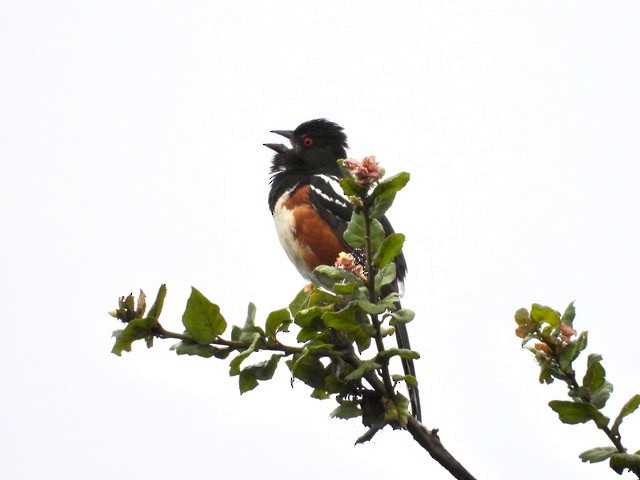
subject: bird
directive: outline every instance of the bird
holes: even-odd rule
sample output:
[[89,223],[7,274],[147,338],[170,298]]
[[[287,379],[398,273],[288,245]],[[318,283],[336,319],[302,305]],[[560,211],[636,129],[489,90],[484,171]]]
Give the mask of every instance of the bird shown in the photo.
[[[330,289],[332,285],[327,277],[314,273],[314,269],[320,265],[333,265],[341,252],[352,252],[357,260],[364,261],[344,239],[344,233],[353,211],[351,203],[334,187],[342,176],[337,160],[347,158],[347,136],[341,126],[324,118],[305,121],[293,130],[272,130],[271,132],[289,140],[291,148],[281,143],[265,143],[264,145],[275,152],[270,169],[270,187],[268,203],[280,242],[288,257],[303,277],[314,285]],[[407,271],[406,261],[402,251],[396,258],[396,279],[389,287],[389,292],[401,290]],[[412,415],[421,422],[421,410],[417,386],[408,385]],[[397,346],[402,349],[411,349],[406,325],[398,323],[396,329]],[[413,359],[402,359],[403,369],[406,375],[416,376]],[[394,231],[388,219],[384,215],[379,220],[388,236]]]

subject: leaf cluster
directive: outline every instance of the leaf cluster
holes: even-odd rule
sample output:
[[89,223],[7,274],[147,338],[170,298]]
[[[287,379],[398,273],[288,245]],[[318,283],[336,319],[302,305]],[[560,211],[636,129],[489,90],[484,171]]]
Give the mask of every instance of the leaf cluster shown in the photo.
[[[407,184],[410,175],[402,173],[364,187],[347,174],[342,182],[346,193],[352,197],[354,211],[344,237],[353,248],[367,251],[365,275],[333,266],[319,266],[315,274],[325,277],[331,290],[308,286],[301,290],[287,307],[269,313],[265,319],[257,321],[255,305],[249,304],[247,316],[242,326],[229,326],[219,307],[193,287],[182,316],[183,334],[166,331],[159,322],[167,287],[162,285],[153,306],[145,317],[145,295],[141,291],[137,306],[133,296],[122,297],[112,315],[125,323],[125,328],[114,332],[116,341],[112,352],[118,355],[130,350],[133,341],[145,339],[150,348],[154,337],[179,339],[171,348],[179,355],[194,355],[206,358],[229,359],[229,375],[238,377],[240,394],[256,389],[260,382],[271,380],[281,362],[288,367],[292,382],[299,380],[311,388],[311,397],[318,399],[334,398],[339,403],[330,416],[345,419],[359,417],[369,430],[360,440],[365,441],[387,424],[395,428],[406,426],[409,414],[409,401],[395,389],[399,382],[417,386],[417,380],[412,376],[388,374],[388,367],[392,358],[417,359],[419,353],[409,350],[383,347],[383,338],[394,334],[396,324],[410,322],[414,317],[413,311],[399,308],[398,293],[381,294],[384,287],[395,281],[396,267],[394,260],[402,249],[406,237],[398,233],[386,235],[379,219],[391,205],[397,192]],[[284,339],[293,335],[297,343],[289,346]],[[372,345],[377,347],[370,355]]]
[[[602,412],[613,390],[613,386],[606,378],[606,372],[602,364],[602,356],[598,354],[589,354],[586,371],[581,381],[577,379],[573,363],[586,348],[588,335],[586,331],[579,334],[573,327],[575,316],[575,308],[572,301],[562,315],[552,308],[534,303],[529,311],[523,307],[515,313],[516,334],[533,354],[540,368],[539,382],[548,384],[557,379],[567,383],[569,400],[553,400],[548,404],[558,415],[562,422],[568,424],[578,424],[592,422],[605,433],[613,446],[598,447],[582,452],[579,457],[585,462],[595,463],[609,459],[610,468],[620,474],[627,468],[636,474],[640,474],[640,451],[630,455],[622,444],[620,430],[623,419],[635,411],[640,405],[640,395],[636,394],[624,405],[610,427],[610,419]],[[534,346],[527,346],[531,341],[535,341]]]

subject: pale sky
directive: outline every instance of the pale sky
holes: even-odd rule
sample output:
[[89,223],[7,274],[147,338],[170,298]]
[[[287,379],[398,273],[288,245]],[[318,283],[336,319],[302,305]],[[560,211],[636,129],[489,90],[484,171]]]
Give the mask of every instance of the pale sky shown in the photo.
[[[283,365],[272,381],[241,397],[224,361],[176,357],[165,340],[149,351],[141,344],[120,358],[111,354],[111,332],[121,326],[107,314],[121,296],[141,288],[151,296],[163,282],[169,290],[162,321],[167,329],[180,331],[182,312],[192,284],[218,304],[229,322],[242,324],[249,300],[257,305],[259,318],[287,304],[305,283],[280,248],[267,205],[269,152],[262,143],[281,141],[269,130],[294,128],[303,121],[323,116],[344,126],[354,159],[373,153],[390,174],[406,169],[413,177],[388,215],[405,236],[409,268],[404,305],[418,314],[409,327],[412,345],[423,356],[417,364],[426,426],[439,428],[444,445],[479,479],[616,478],[606,465],[582,465],[577,454],[608,441],[593,425],[563,426],[546,403],[566,397],[564,385],[540,386],[536,365],[514,335],[513,311],[537,301],[561,310],[576,300],[576,328],[590,331],[589,352],[600,352],[615,390],[605,412],[613,418],[631,395],[640,392],[639,360],[640,222],[640,2],[461,1],[95,2],[4,0],[0,5],[0,275],[5,337],[0,354],[0,476],[5,479],[236,478],[380,478],[409,475],[436,480],[452,478],[403,432],[384,430],[369,445],[352,446],[364,428],[356,421],[329,420],[334,401],[314,401],[300,381],[291,388]],[[623,441],[632,451],[640,449],[640,419],[629,417],[622,427]]]

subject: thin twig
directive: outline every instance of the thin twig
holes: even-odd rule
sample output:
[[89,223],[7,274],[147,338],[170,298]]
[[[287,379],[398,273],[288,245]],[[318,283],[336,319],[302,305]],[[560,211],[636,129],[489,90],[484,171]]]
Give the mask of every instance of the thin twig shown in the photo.
[[[300,347],[296,347],[285,345],[279,342],[272,345],[262,342],[259,346],[259,350],[274,351],[281,352],[287,355],[292,355],[302,353],[304,349]],[[162,339],[172,338],[191,343],[197,343],[189,334],[182,334],[165,330],[162,326],[158,326],[154,332],[156,337]],[[233,350],[242,351],[246,350],[251,346],[251,342],[232,341],[218,337],[208,344],[210,345],[223,346],[228,347]],[[345,354],[339,350],[317,349],[309,352],[310,355],[321,357],[343,358]]]

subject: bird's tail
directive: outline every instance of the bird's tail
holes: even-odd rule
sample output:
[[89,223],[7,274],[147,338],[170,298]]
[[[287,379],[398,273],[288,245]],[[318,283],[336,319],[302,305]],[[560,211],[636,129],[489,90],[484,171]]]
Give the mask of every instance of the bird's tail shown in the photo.
[[[421,407],[418,387],[413,385],[407,384],[408,388],[410,402],[413,415],[418,421],[422,422]],[[411,349],[407,328],[405,324],[399,323],[395,326],[396,333],[395,331],[398,347],[401,349]],[[416,378],[416,372],[414,363],[412,359],[405,359],[401,359],[403,368],[405,375],[410,375]]]

